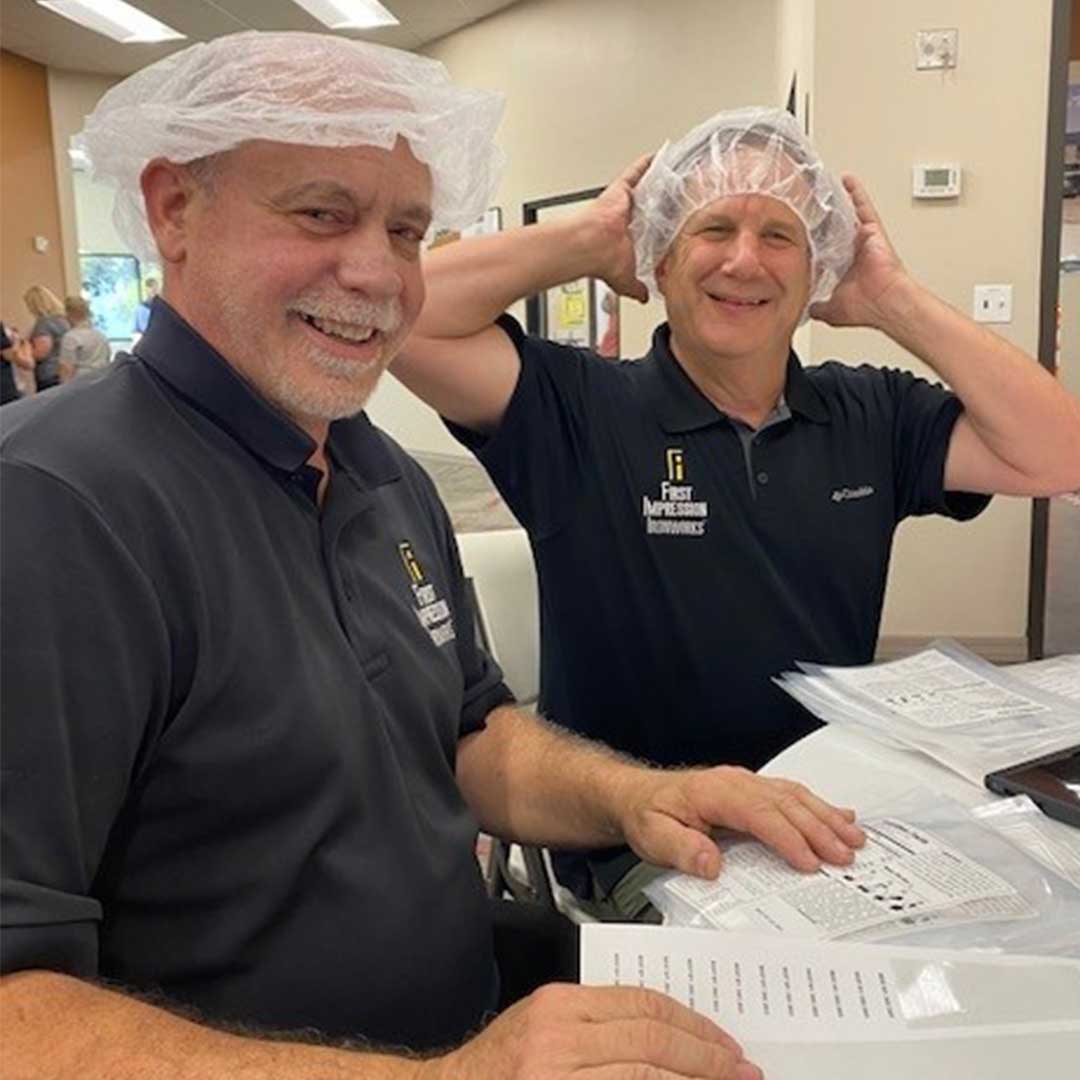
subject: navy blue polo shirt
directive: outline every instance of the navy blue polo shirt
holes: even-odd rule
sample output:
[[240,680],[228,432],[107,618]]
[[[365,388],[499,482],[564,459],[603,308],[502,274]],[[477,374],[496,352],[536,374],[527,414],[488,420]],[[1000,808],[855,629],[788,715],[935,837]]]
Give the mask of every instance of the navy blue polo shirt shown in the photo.
[[874,655],[894,529],[906,516],[933,513],[968,519],[985,507],[986,497],[944,493],[944,462],[950,435],[962,407],[956,397],[906,372],[834,363],[806,369],[791,354],[780,416],[754,434],[718,410],[694,385],[670,352],[668,326],[657,329],[650,353],[640,361],[614,363],[587,352],[523,335],[516,321],[501,320],[522,358],[519,381],[499,428],[488,438],[451,425],[452,432],[476,453],[531,538],[539,579],[542,642],[541,701],[549,718],[659,765],[735,763],[756,769],[818,724],[770,680],[799,660],[847,664],[867,663]]
[[194,1005],[207,1017],[281,1029],[306,1028],[423,1048],[459,1040],[496,1004],[497,983],[487,902],[473,851],[477,826],[454,780],[457,742],[511,696],[496,665],[476,648],[459,559],[448,519],[426,474],[363,415],[331,425],[327,449],[333,466],[324,505],[316,506],[311,439],[271,406],[162,301],[136,354],[47,395],[3,409],[3,813],[3,971],[40,968],[108,978]]

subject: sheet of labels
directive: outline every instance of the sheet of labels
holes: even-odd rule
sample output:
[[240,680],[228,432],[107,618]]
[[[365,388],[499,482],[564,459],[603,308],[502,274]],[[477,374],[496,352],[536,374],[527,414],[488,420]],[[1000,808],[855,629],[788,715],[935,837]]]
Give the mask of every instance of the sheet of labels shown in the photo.
[[879,945],[808,941],[697,929],[617,924],[588,924],[582,927],[581,980],[582,984],[636,986],[662,991],[717,1022],[738,1040],[747,1042],[886,1041],[1050,1032],[1080,1032],[1080,961]]
[[724,871],[714,882],[680,875],[664,883],[663,888],[696,911],[707,924],[722,929],[770,932],[815,939],[833,939],[858,932],[864,937],[876,927],[886,932],[889,924],[960,922],[971,920],[1035,917],[1036,912],[1009,882],[926,831],[899,819],[887,817],[861,823],[868,840],[848,867],[823,866],[813,875],[793,869],[759,842],[738,843],[725,851]]

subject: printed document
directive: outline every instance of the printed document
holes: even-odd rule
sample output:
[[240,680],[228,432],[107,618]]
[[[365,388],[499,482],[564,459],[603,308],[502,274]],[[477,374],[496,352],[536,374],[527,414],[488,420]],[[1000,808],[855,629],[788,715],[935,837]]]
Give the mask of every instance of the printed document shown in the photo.
[[662,991],[715,1021],[745,1045],[755,1042],[887,1041],[1048,1032],[1080,1032],[1080,961],[1038,957],[1000,956],[969,952],[784,939],[708,930],[620,924],[587,924],[581,928],[581,980],[583,984],[640,986]]

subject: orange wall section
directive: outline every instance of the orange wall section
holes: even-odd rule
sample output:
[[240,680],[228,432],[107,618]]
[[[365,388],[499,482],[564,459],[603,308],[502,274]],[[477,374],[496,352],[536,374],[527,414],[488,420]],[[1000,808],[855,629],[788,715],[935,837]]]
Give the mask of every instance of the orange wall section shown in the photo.
[[[63,256],[46,71],[46,67],[0,49],[0,318],[26,332],[32,320],[21,299],[24,292],[32,283],[45,285],[62,298],[64,294]],[[34,251],[34,236],[44,236],[49,244],[45,254]]]

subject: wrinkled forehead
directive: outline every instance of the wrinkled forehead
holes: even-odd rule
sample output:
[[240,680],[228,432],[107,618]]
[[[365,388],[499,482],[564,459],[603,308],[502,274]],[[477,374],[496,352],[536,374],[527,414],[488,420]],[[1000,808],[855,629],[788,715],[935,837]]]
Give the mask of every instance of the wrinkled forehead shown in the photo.
[[751,221],[760,225],[773,224],[786,225],[795,230],[804,240],[808,240],[805,224],[800,216],[787,202],[773,196],[754,192],[709,197],[690,214],[680,231],[691,229],[705,221],[714,220],[725,220],[737,222]]

